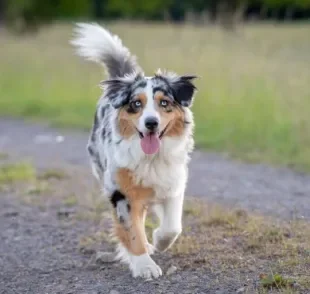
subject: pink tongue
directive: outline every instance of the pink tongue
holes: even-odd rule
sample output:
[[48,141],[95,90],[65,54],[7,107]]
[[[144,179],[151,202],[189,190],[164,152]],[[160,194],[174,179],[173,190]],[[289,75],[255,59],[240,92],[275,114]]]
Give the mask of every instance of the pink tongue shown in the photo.
[[142,150],[145,152],[143,153],[150,155],[150,154],[154,154],[159,150],[160,144],[160,140],[158,134],[148,134],[143,137],[140,142]]

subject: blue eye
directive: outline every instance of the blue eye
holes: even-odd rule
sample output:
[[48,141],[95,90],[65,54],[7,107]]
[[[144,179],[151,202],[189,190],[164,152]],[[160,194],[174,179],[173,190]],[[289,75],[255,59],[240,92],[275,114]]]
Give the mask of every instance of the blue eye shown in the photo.
[[168,105],[168,101],[166,100],[162,100],[161,99],[160,104],[162,107],[167,107]]
[[137,100],[133,102],[134,107],[136,108],[140,108],[142,105],[141,101]]

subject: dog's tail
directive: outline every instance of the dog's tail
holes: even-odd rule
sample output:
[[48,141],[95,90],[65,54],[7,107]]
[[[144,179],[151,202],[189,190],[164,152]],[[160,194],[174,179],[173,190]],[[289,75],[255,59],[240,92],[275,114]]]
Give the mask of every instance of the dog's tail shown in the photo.
[[105,66],[109,78],[113,78],[122,77],[130,74],[134,72],[139,72],[141,71],[136,61],[136,57],[132,56],[128,48],[124,47],[121,40],[118,36],[112,34],[97,24],[92,24],[78,23],[74,31],[75,36],[71,43],[73,45],[77,48],[77,54],[89,60],[99,62]]

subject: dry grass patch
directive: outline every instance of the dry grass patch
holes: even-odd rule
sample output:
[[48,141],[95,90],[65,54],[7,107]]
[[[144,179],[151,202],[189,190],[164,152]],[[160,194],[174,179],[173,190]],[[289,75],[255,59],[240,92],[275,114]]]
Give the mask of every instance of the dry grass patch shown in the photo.
[[63,204],[66,206],[70,207],[74,206],[78,204],[78,200],[75,194],[74,193],[68,196],[63,200]]
[[186,228],[171,250],[172,255],[178,258],[180,263],[185,267],[190,266],[194,263],[203,267],[218,275],[222,282],[232,279],[239,279],[251,288],[255,283],[260,291],[274,289],[285,291],[310,290],[310,224],[301,220],[285,221],[249,214],[242,210],[231,210],[215,205],[208,206],[202,203],[189,203],[192,213],[185,214],[183,222]]
[[85,254],[92,254],[97,251],[100,246],[103,242],[108,243],[112,240],[110,236],[106,232],[102,231],[97,231],[93,233],[86,236],[82,236],[79,241],[79,250]]

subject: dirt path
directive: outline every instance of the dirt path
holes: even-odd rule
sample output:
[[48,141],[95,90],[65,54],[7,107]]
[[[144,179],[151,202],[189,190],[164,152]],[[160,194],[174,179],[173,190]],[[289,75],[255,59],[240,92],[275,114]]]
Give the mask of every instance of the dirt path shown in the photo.
[[[232,270],[225,268],[225,278],[221,277],[223,265],[214,265],[217,270],[212,269],[213,265],[201,267],[200,263],[205,261],[198,256],[188,258],[183,254],[172,258],[170,254],[155,255],[154,259],[159,263],[165,273],[172,264],[177,266],[178,271],[170,276],[164,276],[159,280],[146,282],[139,279],[133,281],[127,268],[119,264],[96,264],[88,252],[81,253],[81,239],[93,232],[100,232],[106,225],[87,221],[71,215],[78,215],[77,208],[69,208],[63,213],[63,203],[57,200],[52,192],[45,192],[50,195],[40,197],[40,203],[24,202],[14,189],[0,190],[0,294],[7,294],[64,294],[69,293],[76,294],[171,293],[199,294],[206,293],[218,294],[235,293],[246,284],[250,290],[245,293],[254,293],[255,279],[264,267],[263,263],[249,263],[250,269],[238,274]],[[259,165],[249,165],[231,161],[217,155],[198,152],[194,153],[190,168],[190,176],[188,194],[223,204],[241,207],[250,210],[257,210],[262,213],[285,217],[296,216],[310,218],[310,176],[298,174],[285,169],[277,169]],[[56,130],[45,125],[33,124],[11,119],[0,119],[0,152],[9,154],[11,160],[32,158],[37,168],[63,168],[70,167],[73,171],[70,186],[78,190],[79,194],[87,193],[89,182],[88,164],[85,149],[88,134],[81,132]],[[99,242],[100,250],[111,250],[111,245],[106,239]],[[71,191],[59,181],[54,184],[69,195]],[[77,170],[83,170],[81,175]],[[252,256],[249,261],[254,262]],[[233,262],[227,260],[228,265]],[[186,259],[189,266],[184,263]]]
[[[239,207],[265,214],[288,218],[295,216],[310,219],[310,175],[305,175],[282,168],[274,168],[258,164],[246,164],[230,160],[215,154],[196,151],[192,157],[187,194],[191,196],[202,197],[212,202]],[[0,152],[7,152],[18,156],[22,158],[26,156],[33,159],[38,166],[61,166],[65,164],[73,164],[88,167],[88,161],[85,149],[88,134],[84,132],[57,130],[44,125],[26,123],[18,120],[0,119]]]
[[[20,205],[19,201],[11,194],[1,195],[0,218],[0,262],[1,266],[0,279],[0,294],[102,294],[109,293],[113,294],[142,293],[214,293],[208,281],[215,276],[211,273],[194,268],[180,271],[170,277],[165,276],[159,280],[146,282],[141,279],[133,280],[127,268],[119,263],[99,265],[94,263],[89,254],[82,254],[79,247],[79,239],[87,234],[91,228],[86,223],[73,220],[69,217],[59,218],[59,207],[55,205],[45,210],[34,205]],[[162,269],[166,271],[170,263],[165,261],[163,256],[155,256],[155,260],[161,265]],[[238,285],[231,285],[233,290]],[[100,249],[106,249],[104,244]]]

